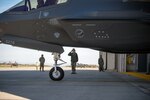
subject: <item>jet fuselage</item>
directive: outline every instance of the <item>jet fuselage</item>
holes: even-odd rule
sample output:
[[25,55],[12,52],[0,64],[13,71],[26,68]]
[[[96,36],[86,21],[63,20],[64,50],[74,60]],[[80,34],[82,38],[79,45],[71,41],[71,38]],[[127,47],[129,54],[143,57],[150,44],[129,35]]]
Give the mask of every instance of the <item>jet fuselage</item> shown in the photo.
[[[63,52],[61,46],[85,47],[100,50],[111,52],[123,53],[134,52],[143,52],[145,53],[150,52],[150,12],[149,8],[150,6],[150,2],[122,2],[125,0],[115,0],[117,1],[109,0],[69,0],[65,3],[59,4],[54,5],[26,11],[15,11],[11,10],[3,13],[0,16],[0,38],[3,43],[24,47],[41,50],[53,52]],[[33,46],[27,46],[31,44]],[[49,49],[53,47],[55,49]],[[48,48],[44,47],[47,46]]]

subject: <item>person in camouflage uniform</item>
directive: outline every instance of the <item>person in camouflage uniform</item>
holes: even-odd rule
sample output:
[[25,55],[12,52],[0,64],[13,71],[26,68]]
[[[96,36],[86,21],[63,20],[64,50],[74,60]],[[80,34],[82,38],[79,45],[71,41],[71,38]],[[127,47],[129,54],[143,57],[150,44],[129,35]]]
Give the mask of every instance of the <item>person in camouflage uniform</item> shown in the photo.
[[43,53],[39,59],[40,65],[40,72],[42,68],[42,71],[44,71],[44,67],[45,59],[43,55]]
[[76,49],[72,49],[71,53],[70,51],[68,55],[69,56],[71,56],[71,62],[72,70],[72,74],[76,74],[76,64],[78,61],[78,55],[75,50]]

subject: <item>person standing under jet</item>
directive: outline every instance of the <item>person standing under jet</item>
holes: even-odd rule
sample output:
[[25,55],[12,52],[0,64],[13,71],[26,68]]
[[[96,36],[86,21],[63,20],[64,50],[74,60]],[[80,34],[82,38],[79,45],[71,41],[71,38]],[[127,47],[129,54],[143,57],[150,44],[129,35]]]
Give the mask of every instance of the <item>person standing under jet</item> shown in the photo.
[[102,55],[100,55],[100,58],[98,60],[99,67],[99,71],[103,71],[104,73],[104,67],[103,69],[104,61],[102,57]]
[[70,56],[71,56],[71,60],[72,72],[71,74],[76,74],[76,64],[78,61],[78,55],[75,50],[76,49],[72,49],[72,51],[67,55]]
[[44,71],[44,67],[45,59],[43,55],[43,53],[39,59],[40,63],[40,72],[42,68],[42,71]]

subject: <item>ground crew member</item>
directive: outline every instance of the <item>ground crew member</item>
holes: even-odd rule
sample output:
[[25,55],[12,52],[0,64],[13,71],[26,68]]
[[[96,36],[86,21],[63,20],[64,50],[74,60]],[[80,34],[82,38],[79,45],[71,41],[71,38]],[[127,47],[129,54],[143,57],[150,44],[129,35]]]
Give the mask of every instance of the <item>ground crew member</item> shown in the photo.
[[70,56],[71,56],[71,60],[72,72],[71,74],[76,74],[76,64],[78,61],[78,56],[75,50],[76,49],[72,49],[72,51],[67,55]]
[[44,67],[45,59],[43,55],[43,53],[39,59],[40,65],[40,72],[42,68],[42,71],[44,71]]
[[99,67],[99,71],[103,71],[104,73],[104,66],[103,68],[104,64],[104,61],[102,57],[102,55],[100,55],[100,58],[98,60]]

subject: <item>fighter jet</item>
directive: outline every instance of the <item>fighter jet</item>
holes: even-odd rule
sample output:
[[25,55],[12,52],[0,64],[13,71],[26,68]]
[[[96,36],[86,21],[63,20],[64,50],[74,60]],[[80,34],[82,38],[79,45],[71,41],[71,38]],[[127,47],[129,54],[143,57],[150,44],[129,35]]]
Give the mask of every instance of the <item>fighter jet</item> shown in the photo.
[[[0,39],[1,43],[10,44],[10,45],[40,50],[51,52],[55,52],[62,53],[64,52],[63,47],[64,46],[81,47],[90,48],[103,51],[118,53],[149,53],[150,51],[150,0],[23,0],[6,11],[0,14]],[[50,72],[50,76],[54,80],[61,80],[64,75],[63,69],[54,67]],[[56,74],[52,74],[58,70],[56,69],[61,70]]]

